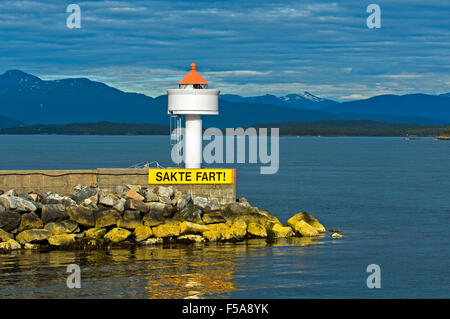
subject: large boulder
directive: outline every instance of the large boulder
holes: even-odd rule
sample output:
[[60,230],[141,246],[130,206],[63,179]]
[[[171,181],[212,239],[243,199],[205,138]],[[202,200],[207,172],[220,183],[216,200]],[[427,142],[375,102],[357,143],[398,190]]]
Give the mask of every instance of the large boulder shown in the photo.
[[140,225],[134,229],[134,233],[135,239],[137,242],[141,242],[147,239],[153,235],[153,232],[150,226]]
[[200,234],[204,232],[209,230],[208,226],[190,222],[189,221],[185,221],[181,223],[180,224],[180,234]]
[[74,244],[76,241],[76,234],[61,234],[57,235],[54,235],[49,237],[48,240],[49,244],[53,246],[68,246]]
[[244,215],[248,213],[250,208],[249,206],[242,203],[240,203],[234,202],[236,203],[231,203],[226,206],[224,212],[226,215],[231,217],[237,215]]
[[0,199],[0,204],[6,208],[6,209],[13,210],[20,212],[32,212],[37,210],[36,206],[30,201],[26,199],[16,196],[1,196]]
[[0,202],[0,214],[6,211],[6,209],[3,205],[2,206]]
[[9,240],[14,238],[15,237],[11,234],[7,232],[2,229],[0,229],[0,242],[5,242]]
[[288,220],[288,224],[293,225],[303,220],[303,221],[307,223],[314,228],[317,232],[321,233],[325,233],[326,231],[325,227],[315,218],[310,214],[306,212],[302,212],[295,215]]
[[153,192],[158,194],[159,197],[163,197],[172,198],[173,194],[174,196],[174,191],[172,187],[171,186],[165,187],[167,186],[158,186],[154,188]]
[[228,229],[224,234],[223,239],[225,240],[238,241],[244,239],[247,233],[247,225],[245,221],[241,220],[236,220],[236,221],[232,223]]
[[78,223],[72,220],[63,220],[65,221],[57,222],[53,222],[49,223],[44,226],[44,229],[48,230],[51,234],[52,235],[56,235],[72,233],[72,232],[76,231],[78,227]]
[[114,228],[105,235],[104,238],[107,239],[112,242],[116,243],[121,242],[127,239],[131,234],[131,232],[130,231],[123,228]]
[[114,207],[118,202],[118,199],[114,197],[112,196],[114,195],[100,195],[99,201],[98,203],[102,205],[110,207]]
[[29,212],[31,213],[26,213],[21,215],[21,220],[19,228],[19,231],[21,231],[29,229],[39,229],[43,227],[43,223],[37,214],[33,212]]
[[149,202],[151,203],[147,203],[147,204],[149,208],[148,212],[152,212],[161,213],[165,219],[171,217],[173,209],[173,206],[164,203],[158,202]]
[[251,236],[263,238],[267,237],[267,232],[266,228],[262,225],[257,223],[251,222],[247,225],[247,231]]
[[217,210],[215,211],[205,211],[203,214],[202,219],[203,223],[208,224],[220,223],[224,223],[226,220],[222,212],[223,211]]
[[190,194],[183,194],[179,196],[180,197],[176,199],[176,205],[178,210],[180,211],[182,210],[190,204],[192,203],[191,196]]
[[123,213],[125,209],[125,207],[126,199],[120,198],[122,199],[119,199],[117,203],[113,206],[114,209],[121,213]]
[[292,237],[294,233],[292,228],[288,226],[284,226],[280,224],[274,224],[269,228],[267,229],[268,235],[268,237],[273,238],[285,238]]
[[16,237],[16,239],[19,243],[23,245],[27,243],[40,242],[46,240],[50,237],[50,233],[48,230],[44,229],[30,229],[19,233]]
[[106,231],[106,229],[104,228],[91,228],[85,231],[85,236],[90,239],[97,239],[101,238],[105,235]]
[[133,199],[127,199],[124,206],[125,210],[134,210],[139,211],[143,213],[147,213],[148,212],[150,208],[148,204],[147,204],[142,201],[137,200]]
[[144,197],[138,193],[138,192],[133,189],[129,189],[125,196],[126,197],[130,199],[138,200],[139,201],[143,201],[144,199]]
[[188,221],[196,223],[203,223],[202,216],[203,212],[201,207],[191,204],[186,206],[183,210],[179,211],[176,212],[173,217],[174,220],[184,221]]
[[190,234],[192,235],[184,235],[177,238],[177,242],[184,243],[201,243],[206,242],[206,239],[202,236],[198,235],[194,235]]
[[307,223],[303,220],[298,221],[289,219],[291,220],[288,220],[288,225],[292,227],[295,230],[296,234],[305,237],[314,237],[319,235],[319,232],[313,227]]
[[118,228],[119,227],[130,229],[134,229],[137,227],[142,225],[141,214],[139,211],[135,210],[126,210],[124,213],[123,217],[119,220],[118,224]]
[[8,240],[0,243],[0,250],[17,250],[22,248],[20,244],[16,241],[14,239],[10,239]]
[[170,237],[178,237],[180,234],[180,227],[179,223],[173,223],[163,224],[152,228],[153,234],[154,236],[159,238]]
[[65,220],[69,218],[69,216],[64,205],[62,204],[46,204],[42,206],[41,219],[45,225],[46,224],[52,222],[57,222]]
[[160,225],[165,223],[165,219],[162,212],[157,211],[155,210],[151,210],[146,214],[144,215],[143,220],[144,225],[152,227]]
[[209,241],[217,241],[224,240],[228,237],[229,227],[227,224],[223,223],[217,223],[215,224],[209,224],[208,226],[208,230],[203,232],[203,236]]
[[98,198],[99,194],[98,189],[90,187],[85,186],[77,185],[73,190],[70,197],[78,204],[84,203],[83,202],[88,198],[91,202],[96,204],[98,202]]
[[111,209],[109,210],[104,210],[95,212],[95,227],[98,228],[102,228],[117,225],[121,217],[120,213],[116,210],[115,209]]
[[15,229],[19,226],[21,218],[20,214],[14,211],[6,211],[1,213],[0,214],[0,228],[1,228],[6,231],[9,232]]
[[94,213],[91,209],[81,206],[72,206],[66,208],[68,214],[70,218],[70,219],[75,221],[79,224],[88,227],[94,227],[95,225],[95,218]]
[[47,192],[43,199],[42,198],[41,203],[45,205],[48,204],[61,204],[66,207],[69,206],[76,206],[76,202],[69,197],[67,196],[63,196],[51,192]]

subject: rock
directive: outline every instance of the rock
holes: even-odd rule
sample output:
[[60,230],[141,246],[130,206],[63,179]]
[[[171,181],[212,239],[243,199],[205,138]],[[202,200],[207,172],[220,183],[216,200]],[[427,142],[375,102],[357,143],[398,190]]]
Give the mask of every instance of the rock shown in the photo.
[[168,205],[172,206],[174,204],[173,200],[168,197],[159,197],[159,200],[160,202],[165,204]]
[[203,211],[202,211],[201,207],[191,204],[186,206],[183,210],[179,211],[177,211],[173,217],[174,220],[187,221],[193,222],[196,223],[203,223],[202,216]]
[[159,197],[158,195],[154,193],[149,190],[148,189],[145,193],[145,197],[144,201],[147,202],[157,202],[159,201]]
[[144,197],[134,190],[132,189],[128,189],[130,190],[126,193],[125,197],[136,200],[141,201],[145,200],[144,199]]
[[3,242],[0,243],[0,250],[17,250],[22,248],[22,247],[18,242],[13,239],[8,239],[7,241]]
[[118,228],[119,227],[130,229],[134,229],[137,227],[142,225],[141,217],[141,213],[139,211],[133,210],[126,210],[124,213],[123,217],[119,220],[118,224]]
[[100,196],[99,203],[100,204],[106,206],[112,207],[115,206],[118,202],[117,200],[110,196]]
[[41,200],[41,203],[45,205],[48,204],[61,204],[66,207],[71,206],[75,206],[78,204],[68,196],[62,196],[58,194],[55,194],[51,192],[47,192],[46,196]]
[[[78,186],[75,186],[71,194],[71,199],[75,201],[78,205],[79,204],[83,203],[86,199],[89,199],[96,204],[98,196],[98,190],[95,188],[80,185],[76,185]],[[91,200],[94,199],[94,201]]]
[[18,195],[16,191],[13,189],[8,190],[7,192],[2,195],[4,196],[16,196]]
[[85,237],[92,239],[96,239],[101,238],[105,235],[106,231],[106,229],[104,228],[91,228],[85,231]]
[[21,216],[21,220],[19,228],[19,231],[27,230],[28,229],[36,229],[43,228],[43,224],[41,220],[36,213],[32,212],[28,213],[26,213],[22,215]]
[[252,236],[263,238],[267,237],[267,231],[265,227],[263,225],[251,222],[251,223],[248,224],[247,228],[247,232]]
[[42,220],[44,224],[46,224],[50,222],[57,222],[65,220],[69,218],[69,216],[64,205],[62,204],[47,204],[42,206],[41,219]]
[[117,204],[113,206],[114,209],[121,213],[123,213],[125,209],[125,204],[126,200],[124,199],[120,199],[117,203]]
[[32,212],[37,210],[36,206],[31,202],[30,201],[17,196],[6,196],[4,195],[0,197],[0,204],[4,207],[9,210],[15,210],[19,212]]
[[34,244],[26,243],[25,245],[24,243],[24,248],[27,249],[34,249],[38,248],[38,245]]
[[117,225],[121,218],[121,216],[117,210],[113,209],[108,209],[110,210],[104,210],[95,212],[95,227],[97,228],[101,228],[110,226]]
[[121,242],[127,239],[131,234],[132,233],[128,230],[121,228],[114,228],[105,235],[104,238],[105,238],[112,242],[116,243]]
[[209,224],[208,226],[208,230],[204,232],[203,231],[203,236],[209,241],[218,241],[223,240],[227,237],[227,233],[229,230],[229,226],[224,223],[218,223],[216,224]]
[[293,235],[293,230],[292,228],[288,226],[284,226],[280,224],[273,224],[268,230],[267,228],[268,234],[268,236],[271,238],[283,238],[292,237]]
[[288,220],[288,225],[292,227],[295,231],[297,235],[298,234],[304,237],[314,237],[319,235],[319,232],[313,227],[307,223],[303,220],[298,221],[291,218],[292,219]]
[[133,199],[127,199],[124,206],[125,210],[135,210],[139,211],[143,213],[147,213],[149,210],[149,205],[141,201]]
[[341,238],[345,236],[339,233],[332,233],[334,234],[330,235],[330,237],[335,238]]
[[174,194],[173,188],[171,186],[167,187],[163,186],[157,186],[154,190],[153,192],[157,193],[159,197],[165,197],[172,198],[172,197]]
[[154,236],[159,238],[170,237],[178,237],[180,234],[180,227],[179,223],[167,223],[169,224],[164,224],[157,226],[153,228],[152,229]]
[[52,222],[45,225],[44,228],[45,229],[49,231],[51,235],[55,235],[66,234],[74,232],[78,227],[78,223],[72,220],[63,220],[65,221],[57,222]]
[[4,206],[0,204],[0,214],[6,211],[6,210]]
[[182,194],[177,200],[177,201],[176,205],[178,210],[180,211],[184,209],[186,207],[191,203],[192,203],[190,194]]
[[177,242],[184,243],[201,243],[206,242],[205,238],[199,235],[184,235],[177,238]]
[[82,206],[73,206],[71,207],[67,207],[66,209],[70,219],[75,221],[79,224],[88,227],[93,227],[95,224],[95,219],[94,212],[87,208]]
[[325,227],[321,224],[320,225],[319,221],[310,214],[306,212],[302,212],[295,215],[288,220],[288,225],[289,223],[294,224],[302,220],[304,221],[313,227],[317,232],[322,233],[326,232],[326,231]]
[[143,221],[144,225],[152,227],[160,225],[165,223],[165,220],[163,215],[162,212],[154,211],[151,210],[150,212],[146,214],[143,218]]
[[172,212],[173,208],[171,205],[169,205],[159,202],[151,202],[146,204],[149,208],[148,212],[152,212],[161,213],[165,219],[171,217]]
[[227,216],[244,215],[248,213],[249,211],[249,207],[241,203],[231,203],[226,206],[224,211],[226,215]]
[[209,212],[204,212],[202,218],[203,222],[206,224],[220,223],[224,223],[226,220],[221,211],[211,211]]
[[180,224],[180,234],[200,234],[204,232],[209,230],[208,226],[190,222],[189,221],[185,221],[181,223]]
[[143,245],[150,245],[161,244],[163,243],[163,239],[161,238],[150,238],[144,241],[140,243]]
[[54,235],[49,237],[48,240],[49,244],[53,246],[68,246],[75,243],[76,239],[76,234],[61,234],[57,235]]
[[209,202],[207,198],[198,196],[199,197],[195,197],[193,200],[194,205],[196,205],[202,208],[204,208],[208,205],[208,201]]
[[0,228],[1,228],[5,231],[9,232],[13,230],[19,226],[21,218],[20,214],[16,212],[12,211],[7,211],[0,213]]
[[14,238],[15,237],[11,234],[7,232],[2,229],[0,229],[0,242],[5,242],[9,240]]
[[247,233],[247,224],[242,220],[235,220],[237,221],[233,222],[226,232],[224,234],[223,239],[226,240],[240,240],[244,239],[244,238]]
[[34,193],[30,193],[27,195],[27,199],[32,200],[30,201],[38,202],[42,199],[38,194]]
[[31,230],[26,230],[21,232],[16,236],[16,240],[21,244],[31,243],[36,242],[40,242],[46,240],[50,237],[50,233],[48,230],[44,229],[29,229]]
[[152,236],[153,234],[151,227],[142,225],[139,226],[134,229],[134,235],[137,242],[140,242],[145,240]]

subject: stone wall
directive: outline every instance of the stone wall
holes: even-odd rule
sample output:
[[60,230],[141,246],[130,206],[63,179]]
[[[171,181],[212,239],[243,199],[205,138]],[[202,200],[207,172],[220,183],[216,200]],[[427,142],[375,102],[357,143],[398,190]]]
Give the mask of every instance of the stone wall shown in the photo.
[[[148,187],[148,169],[143,168],[131,169],[133,168],[119,169],[100,168],[95,170],[0,170],[0,189],[6,191],[10,189],[14,189],[19,193],[27,193],[33,191],[45,193],[46,192],[52,192],[64,195],[70,195],[74,186],[79,185],[83,185],[93,187],[98,187],[106,191],[114,191],[116,186],[125,185],[139,185]],[[236,183],[232,184],[212,184],[208,185],[200,184],[192,184],[170,185],[175,189],[185,193],[190,193],[193,197],[200,196],[209,198],[214,197],[221,201],[221,203],[230,203],[236,201]]]

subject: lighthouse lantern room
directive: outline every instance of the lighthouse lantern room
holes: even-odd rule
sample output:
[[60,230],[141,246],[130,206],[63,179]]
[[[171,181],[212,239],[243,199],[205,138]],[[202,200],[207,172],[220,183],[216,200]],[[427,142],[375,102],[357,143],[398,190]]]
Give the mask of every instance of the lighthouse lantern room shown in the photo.
[[202,120],[201,115],[218,115],[218,98],[220,91],[216,89],[208,89],[208,83],[196,70],[196,63],[191,63],[191,70],[179,83],[179,89],[168,89],[168,111],[169,115],[185,116],[184,156],[185,160],[185,168],[190,168],[197,169],[201,167],[202,159]]

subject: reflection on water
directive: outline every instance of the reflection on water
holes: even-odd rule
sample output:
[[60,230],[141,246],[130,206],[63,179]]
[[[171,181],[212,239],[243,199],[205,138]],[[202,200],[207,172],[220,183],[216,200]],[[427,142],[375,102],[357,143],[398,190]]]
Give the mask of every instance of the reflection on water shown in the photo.
[[[276,267],[277,247],[304,247],[309,245],[322,243],[321,238],[291,238],[267,243],[265,240],[250,240],[240,243],[229,243],[197,245],[172,245],[91,251],[66,251],[60,250],[43,252],[29,251],[17,251],[0,255],[0,298],[171,298],[229,298],[235,291],[245,289],[245,285],[240,286],[239,281],[247,276],[252,277],[251,270],[269,266],[254,263],[262,257],[266,259],[269,255],[273,260]],[[67,289],[66,284],[67,274],[66,267],[70,264],[78,264],[81,268],[82,289]],[[313,253],[313,250],[296,250],[297,257]]]

